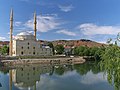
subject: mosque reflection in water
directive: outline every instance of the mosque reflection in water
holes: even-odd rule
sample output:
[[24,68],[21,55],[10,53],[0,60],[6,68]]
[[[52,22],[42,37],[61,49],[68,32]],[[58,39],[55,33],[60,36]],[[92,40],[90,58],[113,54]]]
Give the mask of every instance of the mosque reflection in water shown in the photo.
[[29,89],[36,90],[36,85],[40,80],[40,75],[43,74],[49,73],[47,74],[52,75],[54,71],[55,72],[59,74],[63,74],[64,72],[65,71],[72,70],[72,65],[52,65],[48,64],[50,65],[46,64],[46,65],[44,64],[42,65],[28,65],[18,66],[14,69],[9,70],[9,90],[12,90],[12,86],[14,86],[11,84],[15,83],[13,84],[20,89],[25,89],[23,88]]

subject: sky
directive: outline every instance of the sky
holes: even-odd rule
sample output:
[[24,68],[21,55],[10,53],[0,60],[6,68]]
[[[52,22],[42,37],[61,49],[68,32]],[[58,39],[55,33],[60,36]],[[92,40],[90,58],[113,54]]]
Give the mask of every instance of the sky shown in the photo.
[[9,36],[10,26],[9,22],[10,18],[10,14],[11,8],[13,9],[14,17],[14,23],[13,34],[14,38],[18,33],[25,31],[28,32],[33,33],[33,20],[34,12],[36,12],[37,16],[37,39],[42,40],[60,40],[58,39],[72,40],[87,39],[92,40],[97,42],[101,42],[105,43],[109,38],[116,39],[117,35],[120,31],[120,0],[0,0],[0,40],[4,41],[9,40]]

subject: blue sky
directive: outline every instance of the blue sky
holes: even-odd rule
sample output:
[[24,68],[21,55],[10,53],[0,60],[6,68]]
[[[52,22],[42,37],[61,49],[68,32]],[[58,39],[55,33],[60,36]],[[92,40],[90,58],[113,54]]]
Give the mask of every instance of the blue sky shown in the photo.
[[120,30],[120,0],[0,0],[0,12],[1,10],[0,17],[0,40],[9,40],[9,20],[11,7],[13,9],[14,13],[14,27],[13,34],[14,36],[18,33],[25,31],[33,32],[33,14],[35,10],[37,14],[37,38],[39,39],[46,40],[50,40],[67,39],[65,40],[74,39],[88,39],[99,42],[106,42],[108,38],[115,38]]

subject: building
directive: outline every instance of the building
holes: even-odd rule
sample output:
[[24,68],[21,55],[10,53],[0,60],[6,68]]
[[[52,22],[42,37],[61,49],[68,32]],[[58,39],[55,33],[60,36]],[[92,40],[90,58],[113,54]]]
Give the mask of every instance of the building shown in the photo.
[[65,45],[64,48],[64,53],[66,56],[73,55],[74,55],[74,46],[70,47],[72,46],[69,46]]
[[40,42],[36,40],[36,35],[37,27],[36,29],[37,22],[36,17],[36,13],[34,13],[34,36],[33,34],[26,31],[27,32],[22,32],[16,35],[14,39],[13,38],[12,34],[13,32],[13,10],[11,10],[10,21],[10,46],[9,55],[12,56],[49,56],[53,55],[52,48],[51,48],[48,46],[42,46],[42,44],[38,43]]
[[17,34],[15,38],[14,40],[13,38],[13,48],[12,46],[13,51],[12,56],[48,56],[52,55],[52,49],[48,46],[41,46],[43,45],[38,42],[40,41],[35,40],[34,35],[30,33],[26,32],[22,32],[18,34]]

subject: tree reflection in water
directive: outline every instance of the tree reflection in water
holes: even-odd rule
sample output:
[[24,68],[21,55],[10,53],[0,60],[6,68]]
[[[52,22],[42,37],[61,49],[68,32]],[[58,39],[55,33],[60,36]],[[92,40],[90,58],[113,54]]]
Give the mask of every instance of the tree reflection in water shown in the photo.
[[78,63],[78,65],[74,65],[74,69],[81,75],[85,75],[86,74],[90,71],[91,71],[95,74],[96,74],[103,71],[100,70],[100,67],[98,63],[100,62],[93,61],[89,61],[85,63],[79,65]]
[[[89,62],[87,62],[83,64],[74,64],[76,65],[72,64],[68,63],[69,64],[55,64],[57,65],[49,64],[44,64],[24,65],[16,66],[15,69],[9,69],[12,70],[12,74],[10,73],[9,72],[9,77],[13,78],[11,79],[13,80],[9,82],[9,83],[13,82],[16,87],[21,88],[25,88],[23,89],[30,88],[34,90],[36,90],[36,83],[40,82],[40,76],[45,74],[50,75],[50,76],[54,74],[62,76],[65,73],[69,71],[73,71],[74,69],[78,74],[79,72],[80,76],[86,75],[87,73],[91,71],[94,74],[96,74],[103,71],[100,70],[99,62],[91,61]],[[11,85],[8,87],[12,87],[12,84],[8,84]],[[4,73],[4,70],[3,71]]]

